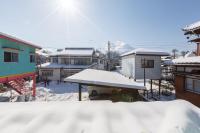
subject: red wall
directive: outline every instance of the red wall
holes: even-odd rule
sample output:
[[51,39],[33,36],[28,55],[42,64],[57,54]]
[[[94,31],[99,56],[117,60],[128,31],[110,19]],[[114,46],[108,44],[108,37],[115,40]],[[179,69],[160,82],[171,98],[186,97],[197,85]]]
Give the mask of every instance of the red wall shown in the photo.
[[176,75],[175,80],[176,97],[178,99],[183,99],[188,101],[199,107],[200,107],[200,94],[195,93],[191,92],[185,90],[185,80],[184,76]]

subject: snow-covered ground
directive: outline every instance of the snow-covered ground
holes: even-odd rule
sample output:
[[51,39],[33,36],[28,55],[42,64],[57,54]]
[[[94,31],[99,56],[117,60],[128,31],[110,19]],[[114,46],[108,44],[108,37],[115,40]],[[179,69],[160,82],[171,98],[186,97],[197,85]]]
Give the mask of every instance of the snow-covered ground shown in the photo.
[[[175,90],[172,90],[171,95],[168,96],[162,95],[162,92],[159,99],[157,100],[162,101],[166,101],[175,100],[176,99],[175,94]],[[147,98],[145,95],[145,99],[149,99],[147,100],[150,101],[155,101],[155,99],[151,98],[151,92],[150,94],[151,85],[149,80],[146,80],[146,88],[149,92],[149,97]],[[158,92],[159,88],[159,86],[154,84],[152,84],[152,89]],[[137,80],[138,83],[142,83],[145,81],[141,80]],[[141,95],[142,93],[143,95],[143,91],[139,91]],[[161,86],[161,92],[163,90]],[[163,80],[162,82],[164,82]]]
[[123,103],[112,103],[108,101],[93,101],[77,102],[73,101],[69,102],[37,102],[15,103],[0,103],[0,132],[3,133],[71,133],[200,133],[200,109],[193,105],[185,101],[179,100],[174,101],[166,102],[145,102]]
[[[63,83],[57,84],[57,82],[50,82],[49,86],[44,87],[44,84],[37,84],[36,97],[36,101],[77,101],[78,99],[78,84],[68,83]],[[86,87],[82,89],[82,101],[89,100],[88,95],[88,93]]]

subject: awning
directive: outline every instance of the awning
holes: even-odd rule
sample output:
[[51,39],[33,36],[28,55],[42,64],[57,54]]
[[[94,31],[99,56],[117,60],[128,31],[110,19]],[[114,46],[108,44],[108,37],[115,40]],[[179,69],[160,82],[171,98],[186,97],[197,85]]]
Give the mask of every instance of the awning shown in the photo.
[[138,89],[136,90],[142,89],[146,89],[146,87],[144,87],[143,83],[138,83],[133,80],[134,79],[130,79],[116,72],[112,72],[100,70],[91,69],[87,69],[64,79],[64,81],[76,83],[88,85],[111,87],[117,88],[134,89]]

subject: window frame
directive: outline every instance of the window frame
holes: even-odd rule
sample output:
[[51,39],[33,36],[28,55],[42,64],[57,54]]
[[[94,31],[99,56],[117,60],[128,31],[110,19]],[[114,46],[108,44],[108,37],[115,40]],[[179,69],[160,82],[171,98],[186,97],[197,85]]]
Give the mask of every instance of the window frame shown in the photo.
[[[200,94],[200,89],[199,92],[196,88],[195,90],[195,81],[196,81],[200,82],[200,79],[194,78],[193,78],[190,76],[186,76],[185,79],[184,83],[185,81],[184,85],[185,84],[184,90],[187,91],[198,94]],[[189,86],[193,88],[187,88],[189,87],[188,80],[191,80],[192,84]]]
[[41,70],[41,73],[42,77],[53,77],[54,75],[53,76],[54,71],[52,70]]
[[[19,53],[18,52],[8,51],[4,51],[4,62],[7,63],[18,63],[19,61]],[[5,56],[6,58],[5,54],[7,54],[5,53],[10,54],[10,60],[8,60],[10,61],[6,60]],[[14,55],[15,55],[15,56],[14,57]]]
[[[35,54],[30,54],[29,59],[30,63],[35,63],[36,62],[36,58]],[[33,58],[31,58],[32,56]],[[33,59],[33,61],[31,60]]]
[[[154,68],[155,64],[154,66],[154,60],[152,59],[141,59],[141,68]],[[151,63],[150,64],[150,62],[151,62]]]

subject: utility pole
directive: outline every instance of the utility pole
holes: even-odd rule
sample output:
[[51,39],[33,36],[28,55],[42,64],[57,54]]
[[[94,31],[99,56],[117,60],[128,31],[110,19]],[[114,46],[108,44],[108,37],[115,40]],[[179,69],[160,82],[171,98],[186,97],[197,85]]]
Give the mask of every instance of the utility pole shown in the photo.
[[144,57],[143,61],[143,65],[144,71],[143,70],[144,74],[143,72],[144,76],[144,86],[146,86],[146,70],[145,69],[146,65],[146,61]]
[[110,51],[111,45],[109,40],[108,43],[108,71],[110,71],[110,62],[111,64],[110,57]]

